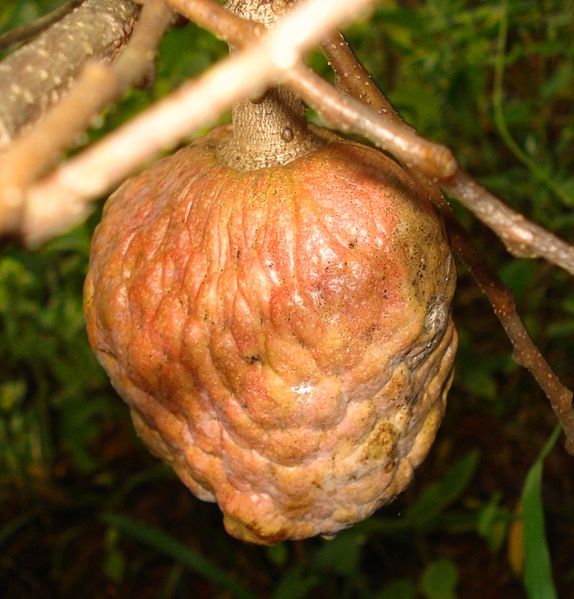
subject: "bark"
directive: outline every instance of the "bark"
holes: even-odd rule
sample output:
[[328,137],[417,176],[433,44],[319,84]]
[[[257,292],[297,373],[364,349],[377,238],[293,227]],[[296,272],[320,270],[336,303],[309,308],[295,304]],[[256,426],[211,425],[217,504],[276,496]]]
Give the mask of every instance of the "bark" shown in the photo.
[[38,35],[68,14],[85,0],[68,0],[67,2],[46,15],[40,17],[31,23],[20,26],[0,34],[0,50],[4,50],[14,45],[26,43]]
[[[218,158],[224,164],[238,170],[249,170],[285,164],[318,148],[322,142],[308,129],[305,117],[305,108],[299,97],[283,85],[273,85],[257,98],[246,98],[233,104],[233,133],[230,139],[219,147]],[[261,0],[228,0],[225,8],[239,17],[252,20],[269,27],[275,26],[280,17],[287,11],[287,5],[276,2],[272,4]],[[230,50],[234,49],[231,43]]]
[[29,127],[25,133],[12,141],[0,156],[0,180],[3,184],[0,190],[0,233],[15,232],[20,228],[24,207],[24,190],[57,159],[61,152],[72,145],[75,137],[90,126],[91,120],[107,105],[117,99],[132,85],[141,80],[143,75],[152,68],[156,49],[164,33],[172,22],[173,12],[162,0],[147,0],[133,30],[131,37],[117,58],[110,64],[95,60],[88,61],[72,87],[61,101],[49,109],[42,119]]
[[8,56],[0,65],[0,148],[8,143],[21,129],[37,120],[49,107],[58,102],[75,79],[80,69],[87,59],[94,57],[111,61],[129,38],[140,7],[131,0],[87,0],[31,42]]

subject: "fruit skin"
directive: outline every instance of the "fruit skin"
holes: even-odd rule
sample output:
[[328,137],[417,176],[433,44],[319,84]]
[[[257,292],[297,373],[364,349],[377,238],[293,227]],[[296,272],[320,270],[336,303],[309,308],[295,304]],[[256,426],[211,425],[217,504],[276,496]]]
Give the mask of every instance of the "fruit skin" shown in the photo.
[[455,270],[444,230],[427,198],[405,171],[378,151],[340,139],[327,141],[321,149],[283,166],[240,172],[221,165],[216,154],[229,140],[230,128],[222,127],[128,181],[109,199],[93,240],[90,268],[85,286],[85,310],[90,342],[118,393],[128,402],[137,431],[153,453],[172,465],[181,480],[201,499],[219,502],[227,532],[245,541],[268,544],[320,534],[331,535],[368,515],[402,491],[429,450],[441,420],[450,383],[457,339],[449,308],[455,284]]

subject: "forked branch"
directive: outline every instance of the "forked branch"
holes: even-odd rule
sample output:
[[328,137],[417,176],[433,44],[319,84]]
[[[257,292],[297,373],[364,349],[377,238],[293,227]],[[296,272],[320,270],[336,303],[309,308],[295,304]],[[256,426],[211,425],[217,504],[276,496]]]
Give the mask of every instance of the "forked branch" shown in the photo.
[[464,261],[475,280],[492,305],[495,313],[513,346],[513,358],[522,366],[530,371],[547,397],[565,433],[567,451],[574,456],[574,411],[572,407],[573,392],[563,385],[532,340],[518,314],[512,294],[486,262],[470,241],[466,232],[452,216],[447,220],[451,242],[460,257]]
[[[530,371],[547,397],[565,433],[567,450],[574,456],[574,411],[572,407],[573,392],[563,385],[530,337],[519,315],[511,292],[483,258],[470,239],[467,233],[457,219],[437,187],[425,179],[421,179],[421,184],[425,185],[429,196],[445,218],[451,243],[459,258],[464,262],[480,288],[490,302],[495,313],[513,346],[513,357],[522,366]],[[390,106],[381,90],[371,81],[363,67],[347,45],[341,33],[322,45],[326,54],[338,75],[339,83],[344,90],[363,99],[369,106],[385,108]],[[454,179],[460,187],[460,193],[469,193],[466,187],[476,185],[471,179],[459,172]],[[518,216],[502,204],[501,213],[508,219]],[[384,111],[399,124],[403,122],[396,111]],[[356,82],[368,83],[362,90]],[[492,202],[501,202],[492,196]]]

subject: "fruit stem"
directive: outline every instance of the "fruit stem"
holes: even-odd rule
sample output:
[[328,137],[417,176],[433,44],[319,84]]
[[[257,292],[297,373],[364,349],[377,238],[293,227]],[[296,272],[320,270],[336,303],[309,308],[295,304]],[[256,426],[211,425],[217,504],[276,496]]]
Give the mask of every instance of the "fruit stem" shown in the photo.
[[[233,126],[233,134],[227,143],[223,144],[218,153],[219,160],[228,166],[237,170],[250,170],[286,164],[297,158],[314,150],[323,142],[309,130],[305,117],[305,109],[301,100],[283,85],[271,86],[259,97],[240,101],[233,108],[232,114]],[[259,22],[271,28],[288,8],[290,0],[228,0],[225,7],[238,16]]]

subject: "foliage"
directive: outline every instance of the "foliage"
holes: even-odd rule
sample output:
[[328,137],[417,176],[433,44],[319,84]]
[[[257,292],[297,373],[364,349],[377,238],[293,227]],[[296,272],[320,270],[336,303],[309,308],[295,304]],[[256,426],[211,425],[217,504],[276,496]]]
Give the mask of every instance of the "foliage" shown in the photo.
[[555,599],[557,595],[552,579],[550,560],[544,529],[544,517],[541,493],[541,482],[543,461],[553,447],[560,433],[556,429],[552,436],[529,471],[523,490],[521,505],[523,513],[523,545],[525,554],[524,575],[525,584],[528,595],[531,599]]
[[[11,597],[45,597],[47,587],[60,596],[214,597],[224,594],[278,597],[376,597],[380,599],[506,597],[553,597],[534,587],[552,589],[552,572],[557,596],[574,595],[574,571],[569,557],[574,549],[574,463],[559,446],[548,452],[542,479],[542,459],[535,458],[553,427],[553,417],[534,381],[511,360],[509,345],[479,292],[461,268],[455,314],[461,336],[457,375],[447,417],[427,463],[421,467],[412,488],[390,506],[329,542],[316,539],[264,549],[243,545],[225,536],[217,507],[197,501],[135,440],[127,415],[88,348],[83,326],[81,291],[88,260],[89,240],[97,219],[96,214],[88,223],[34,252],[5,244],[0,255],[0,589]],[[472,2],[468,0],[385,0],[370,19],[351,27],[348,33],[355,49],[399,111],[425,135],[449,145],[468,170],[523,213],[572,240],[574,192],[574,120],[571,109],[574,98],[574,3],[570,0]],[[572,388],[571,337],[574,331],[574,294],[567,276],[543,264],[508,258],[492,236],[457,209],[472,235],[514,291],[527,325],[549,360]],[[104,127],[89,134],[96,139],[207,66],[226,51],[222,43],[191,25],[172,31],[163,43],[155,81],[151,89],[130,91],[118,107],[106,111]],[[54,0],[7,0],[0,5],[0,30],[30,21],[60,3]],[[316,52],[309,59],[318,69],[327,67]]]

